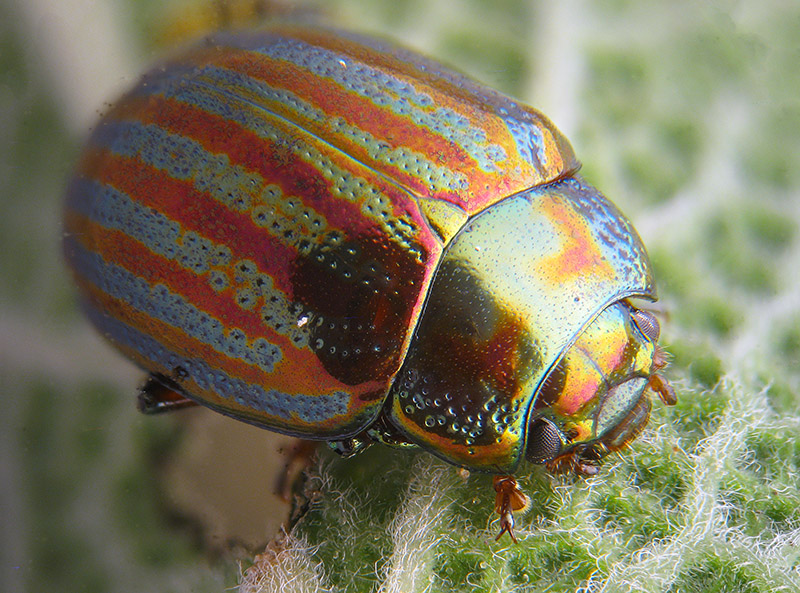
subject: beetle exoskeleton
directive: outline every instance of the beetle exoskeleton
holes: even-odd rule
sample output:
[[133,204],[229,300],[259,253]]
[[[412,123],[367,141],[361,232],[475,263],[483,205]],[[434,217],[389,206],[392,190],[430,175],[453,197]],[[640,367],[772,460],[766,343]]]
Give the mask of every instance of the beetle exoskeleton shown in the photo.
[[454,464],[479,471],[510,475],[524,456],[553,470],[593,473],[597,459],[632,440],[648,420],[651,387],[669,404],[675,396],[658,371],[665,363],[654,317],[630,304],[629,297],[656,299],[652,270],[643,244],[628,220],[577,172],[580,166],[568,141],[544,115],[418,54],[383,41],[327,29],[285,24],[257,31],[218,34],[152,70],[106,114],[91,136],[66,197],[64,249],[88,316],[101,333],[152,376],[143,407],[180,407],[189,399],[239,419],[286,434],[332,442],[346,454],[372,441],[419,446]]

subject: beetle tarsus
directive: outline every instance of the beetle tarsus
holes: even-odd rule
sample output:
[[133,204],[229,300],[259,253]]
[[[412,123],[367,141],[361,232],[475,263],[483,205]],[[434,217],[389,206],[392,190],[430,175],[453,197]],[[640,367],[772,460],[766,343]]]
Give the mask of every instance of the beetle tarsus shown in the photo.
[[668,381],[664,377],[657,373],[653,373],[650,377],[648,385],[652,390],[658,394],[662,402],[666,405],[675,405],[677,402],[677,397],[674,390]]
[[497,536],[496,535],[495,541],[499,541],[504,533],[508,533],[510,537],[515,544],[519,542],[515,535],[513,530],[514,524],[513,514],[510,511],[505,513],[500,517],[500,521],[501,529]]
[[515,523],[513,513],[526,511],[530,505],[530,498],[520,489],[516,479],[512,476],[495,476],[493,480],[494,489],[496,490],[495,510],[500,517],[500,523],[501,529],[496,538],[496,541],[500,539],[504,533],[508,533],[514,543],[519,543],[513,531]]
[[[677,402],[677,396],[674,390],[667,380],[661,375],[658,372],[653,372],[649,379],[648,385],[652,390],[658,394],[662,402],[666,405],[675,405]],[[669,362],[669,355],[663,347],[656,345],[653,361],[653,366],[655,371],[659,371],[667,366]]]

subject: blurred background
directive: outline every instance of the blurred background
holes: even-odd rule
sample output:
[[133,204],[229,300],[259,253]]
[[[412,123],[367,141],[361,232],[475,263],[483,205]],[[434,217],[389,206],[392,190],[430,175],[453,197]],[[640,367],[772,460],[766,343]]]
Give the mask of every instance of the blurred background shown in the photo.
[[[309,0],[298,7],[334,24],[396,38],[544,111],[571,141],[588,177],[632,219],[649,250],[656,269],[666,345],[675,359],[669,373],[682,401],[674,411],[655,410],[654,426],[675,425],[671,443],[693,460],[723,427],[741,431],[741,442],[711,481],[719,508],[733,509],[723,522],[758,546],[784,549],[775,583],[798,584],[798,559],[785,550],[798,547],[800,354],[800,4],[791,0],[693,2],[688,0],[560,0]],[[221,591],[238,583],[239,563],[264,547],[289,512],[271,493],[282,459],[274,452],[289,445],[287,440],[201,410],[188,411],[179,418],[141,417],[133,405],[141,374],[97,338],[76,309],[74,294],[60,257],[60,200],[81,143],[98,117],[155,59],[220,21],[220,3],[207,0],[0,0],[0,394],[0,589],[4,591]],[[713,555],[687,566],[681,577],[697,591],[714,590],[702,567],[729,567],[742,582],[741,591],[761,590],[766,573],[753,576],[731,559]],[[231,1],[223,19],[246,20],[254,11],[247,0]],[[568,577],[556,567],[552,590],[573,590],[589,573]],[[266,2],[267,14],[279,15],[297,4]],[[684,482],[697,484],[697,464],[688,463]],[[676,536],[667,526],[663,538]]]

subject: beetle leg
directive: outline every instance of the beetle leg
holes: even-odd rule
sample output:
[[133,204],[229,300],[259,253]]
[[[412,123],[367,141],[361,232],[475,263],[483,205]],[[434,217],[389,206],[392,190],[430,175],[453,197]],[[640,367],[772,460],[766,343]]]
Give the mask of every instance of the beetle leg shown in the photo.
[[668,381],[664,377],[657,373],[655,373],[650,376],[648,386],[659,395],[660,398],[665,405],[675,405],[677,402],[677,397],[674,390]]
[[[648,385],[651,389],[657,393],[662,401],[666,405],[675,405],[677,402],[677,397],[674,390],[667,380],[657,372],[653,372],[650,377]],[[653,364],[655,371],[661,370],[668,365],[669,359],[669,354],[660,346],[656,344],[656,347],[653,359]]]
[[493,483],[496,493],[495,506],[495,510],[500,517],[500,523],[501,529],[496,538],[496,541],[500,539],[504,533],[508,533],[514,543],[519,543],[513,530],[515,524],[513,514],[515,512],[523,512],[529,508],[530,504],[530,498],[520,489],[516,479],[512,476],[494,476]]
[[597,465],[583,460],[573,453],[568,453],[548,462],[544,465],[548,471],[553,474],[574,474],[583,477],[590,477],[598,474],[600,469]]
[[415,449],[419,447],[410,441],[398,431],[387,418],[383,410],[376,419],[365,432],[367,437],[371,440],[395,448]]
[[297,480],[305,469],[311,464],[320,441],[314,441],[303,439],[295,439],[293,445],[287,450],[283,452],[285,456],[285,464],[284,469],[277,477],[275,484],[275,493],[285,502],[289,503],[291,499],[292,490]]
[[147,414],[156,414],[191,407],[198,406],[197,402],[186,397],[181,392],[176,382],[162,375],[151,372],[140,388],[137,397],[137,407],[140,412]]
[[514,524],[514,520],[513,515],[511,511],[506,511],[500,518],[501,529],[496,537],[496,541],[499,541],[503,534],[507,532],[514,543],[519,543],[513,531]]

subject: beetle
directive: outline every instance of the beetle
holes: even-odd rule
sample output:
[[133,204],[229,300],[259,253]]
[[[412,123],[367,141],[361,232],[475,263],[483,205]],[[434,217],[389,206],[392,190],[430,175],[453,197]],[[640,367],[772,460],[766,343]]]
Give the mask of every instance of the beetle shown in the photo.
[[652,269],[639,235],[617,208],[578,174],[580,165],[568,141],[543,114],[425,57],[386,41],[332,29],[285,23],[257,30],[219,33],[154,68],[104,116],[91,135],[66,193],[64,251],[88,318],[112,344],[150,374],[138,397],[141,410],[151,413],[198,403],[248,423],[305,439],[328,441],[341,455],[352,455],[373,442],[424,449],[457,466],[494,474],[501,529],[513,538],[513,512],[523,509],[527,499],[512,476],[523,457],[554,472],[596,473],[599,459],[627,445],[647,424],[653,390],[669,405],[676,394],[659,372],[667,364],[654,315],[634,305],[631,298],[657,299]]

